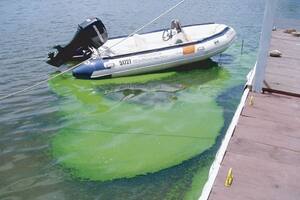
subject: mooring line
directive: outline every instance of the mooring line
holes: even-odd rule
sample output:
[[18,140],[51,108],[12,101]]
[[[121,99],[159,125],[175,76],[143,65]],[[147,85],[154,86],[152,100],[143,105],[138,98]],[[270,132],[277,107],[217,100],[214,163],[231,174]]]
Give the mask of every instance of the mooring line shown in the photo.
[[[173,10],[187,0],[182,0],[176,4],[149,22],[145,24],[139,28],[134,31],[125,38],[122,40],[116,43],[104,50],[105,51],[106,51],[120,44],[125,41],[132,36],[142,30],[146,27],[152,24],[159,19]],[[15,95],[32,90],[32,89],[41,85],[44,83],[45,83],[72,70],[80,65],[81,65],[84,61],[76,65],[49,78],[45,80],[39,82],[33,85],[18,91],[5,95],[0,97],[0,101]],[[92,58],[87,59],[88,60]],[[98,50],[97,51],[99,54]]]
[[55,78],[64,74],[69,71],[70,71],[75,68],[79,66],[79,65],[83,63],[80,63],[72,67],[67,69],[67,70],[61,72],[47,79],[41,81],[31,86],[27,87],[23,89],[9,94],[4,96],[0,97],[0,101],[10,97],[18,94],[21,93],[32,90],[34,88]]
[[144,132],[132,132],[117,130],[118,131],[100,129],[96,130],[97,129],[92,129],[74,128],[68,128],[68,127],[64,129],[76,131],[83,131],[87,133],[105,134],[120,135],[131,135],[148,136],[167,137],[172,137],[183,138],[194,139],[211,140],[215,138],[211,137],[203,137],[199,136],[183,135],[179,135],[173,134],[176,132],[174,132],[170,134],[155,134]]

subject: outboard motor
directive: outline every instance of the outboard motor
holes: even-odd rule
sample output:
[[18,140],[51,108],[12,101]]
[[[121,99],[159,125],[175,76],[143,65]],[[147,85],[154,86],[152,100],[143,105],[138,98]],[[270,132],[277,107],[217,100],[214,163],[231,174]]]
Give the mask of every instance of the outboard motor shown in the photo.
[[101,46],[108,40],[108,36],[107,31],[102,21],[95,17],[93,18],[88,18],[82,23],[78,25],[78,29],[75,35],[69,44],[63,47],[59,45],[54,47],[58,52],[50,52],[48,55],[49,60],[46,62],[49,64],[58,67],[68,61],[74,60],[75,61],[82,61],[88,59],[92,54],[91,48],[95,48],[97,49]]

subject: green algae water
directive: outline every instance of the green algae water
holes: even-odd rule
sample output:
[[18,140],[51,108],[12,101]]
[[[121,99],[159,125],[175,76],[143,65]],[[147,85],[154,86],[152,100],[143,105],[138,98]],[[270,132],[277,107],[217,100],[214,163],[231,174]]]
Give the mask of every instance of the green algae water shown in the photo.
[[[107,80],[79,80],[69,77],[64,77],[54,80],[51,84],[51,88],[59,95],[68,95],[62,100],[60,109],[61,114],[67,118],[67,124],[52,140],[53,156],[60,161],[63,166],[69,169],[73,176],[85,179],[105,181],[120,178],[128,178],[158,171],[176,165],[201,153],[213,145],[224,124],[222,108],[216,104],[216,96],[228,85],[229,73],[224,69],[212,64],[211,68],[190,70],[185,72],[173,72]],[[200,69],[202,63],[198,63]],[[218,90],[214,89],[217,85]]]
[[[144,31],[149,31],[170,27],[171,19],[179,19],[182,25],[210,22],[223,23],[232,27],[237,31],[238,37],[235,43],[225,52],[204,63],[196,63],[174,71],[123,78],[94,81],[74,80],[71,75],[63,76],[28,92],[0,102],[0,199],[51,200],[55,199],[104,200],[117,200],[121,199],[138,200],[152,200],[156,199],[173,200],[197,200],[209,174],[209,170],[241,96],[247,73],[255,64],[257,48],[265,2],[257,0],[249,1],[189,0]],[[79,23],[87,17],[97,16],[105,23],[110,37],[126,35],[155,17],[175,3],[171,0],[161,1],[132,0],[90,1],[69,0],[33,1],[20,0],[16,1],[0,0],[0,44],[0,67],[1,71],[0,88],[0,96],[22,89],[50,77],[56,70],[45,63],[47,55],[54,44],[64,44],[71,39]],[[280,0],[280,16],[300,19],[298,0]],[[242,51],[242,39],[245,45]]]

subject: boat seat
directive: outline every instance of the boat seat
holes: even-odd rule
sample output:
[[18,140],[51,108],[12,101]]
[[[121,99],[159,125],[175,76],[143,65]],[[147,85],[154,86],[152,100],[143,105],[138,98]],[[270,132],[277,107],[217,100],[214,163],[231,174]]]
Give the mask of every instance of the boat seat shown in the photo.
[[134,35],[127,39],[121,44],[114,47],[113,48],[114,51],[108,53],[112,53],[110,55],[114,54],[115,55],[124,54],[141,51],[145,50],[150,47],[149,46],[145,38],[138,34],[134,34]]
[[183,32],[180,32],[176,34],[172,37],[172,40],[173,44],[178,44],[188,42],[189,40],[188,36]]
[[138,34],[135,34],[133,36],[132,35],[133,41],[135,45],[135,49],[138,51],[146,50],[148,46],[147,42],[145,38]]

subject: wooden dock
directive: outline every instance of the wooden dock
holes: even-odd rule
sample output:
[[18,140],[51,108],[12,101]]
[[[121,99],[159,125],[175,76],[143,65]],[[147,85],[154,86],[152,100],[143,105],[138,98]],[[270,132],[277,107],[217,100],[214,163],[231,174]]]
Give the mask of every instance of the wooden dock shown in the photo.
[[267,62],[265,78],[265,84],[263,90],[268,91],[285,94],[287,95],[296,96],[300,97],[300,37],[296,37],[289,34],[284,33],[282,29],[277,31],[273,32],[271,40],[271,45],[270,49],[273,50],[277,49],[281,51],[283,55],[281,58],[271,57],[268,58]]
[[[268,58],[266,69],[264,92],[263,94],[250,92],[247,98],[246,103],[240,116],[238,122],[228,146],[220,168],[209,196],[209,200],[218,200],[237,199],[248,200],[283,199],[296,200],[300,199],[300,90],[300,38],[284,33],[281,29],[272,33],[271,45],[270,50],[276,49],[280,50],[284,55],[280,58]],[[233,175],[233,181],[231,187],[225,187],[224,185],[228,171],[232,167]]]

